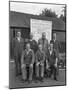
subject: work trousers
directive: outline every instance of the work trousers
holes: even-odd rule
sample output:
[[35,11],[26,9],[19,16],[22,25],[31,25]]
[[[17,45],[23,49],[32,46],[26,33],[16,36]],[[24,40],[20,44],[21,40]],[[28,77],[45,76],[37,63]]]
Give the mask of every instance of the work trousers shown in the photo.
[[[22,66],[22,79],[25,80],[27,79],[27,75],[28,76],[28,80],[32,80],[33,74],[33,65],[31,66],[32,65],[28,65],[24,64],[26,65]],[[29,71],[29,72],[28,73],[28,71]],[[28,74],[29,74],[30,75],[28,75]]]
[[54,77],[55,79],[57,75],[57,67],[53,66],[55,65],[50,65],[50,77],[53,73]]
[[37,64],[36,62],[36,77],[44,77],[44,63],[40,64]]
[[15,56],[15,65],[16,75],[21,74],[21,55],[19,54]]

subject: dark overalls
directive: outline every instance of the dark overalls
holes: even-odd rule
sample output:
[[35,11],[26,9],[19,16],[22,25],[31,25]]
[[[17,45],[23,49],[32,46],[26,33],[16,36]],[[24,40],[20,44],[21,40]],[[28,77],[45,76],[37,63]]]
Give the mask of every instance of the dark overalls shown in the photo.
[[16,72],[16,76],[17,75],[21,73],[21,58],[22,52],[24,48],[24,40],[21,38],[19,42],[17,38],[14,38],[12,44],[13,55],[15,60],[15,65],[16,69],[15,67]]
[[55,79],[57,75],[57,67],[55,67],[55,64],[57,56],[56,50],[53,50],[51,55],[49,50],[47,54],[47,55],[46,59],[47,58],[49,64],[50,70],[50,77],[53,73]]

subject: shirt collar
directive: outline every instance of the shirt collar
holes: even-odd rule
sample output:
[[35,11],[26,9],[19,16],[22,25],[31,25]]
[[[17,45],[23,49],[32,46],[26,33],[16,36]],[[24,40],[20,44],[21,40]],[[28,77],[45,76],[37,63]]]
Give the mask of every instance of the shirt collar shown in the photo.
[[28,52],[32,51],[31,50],[30,48],[29,51],[27,51],[27,49],[24,51]]

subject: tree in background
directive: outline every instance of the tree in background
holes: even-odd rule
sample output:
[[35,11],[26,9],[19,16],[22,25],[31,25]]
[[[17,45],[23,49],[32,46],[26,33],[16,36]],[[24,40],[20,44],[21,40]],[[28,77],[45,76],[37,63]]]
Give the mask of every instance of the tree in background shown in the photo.
[[65,15],[61,14],[59,18],[65,22],[66,22],[66,7],[62,7],[63,9],[62,11],[64,14]]
[[42,11],[40,14],[40,16],[44,16],[51,17],[58,18],[56,13],[50,9],[47,9],[47,8],[43,10]]
[[65,14],[61,14],[59,18],[58,15],[54,12],[56,11],[52,11],[51,9],[44,8],[46,9],[42,10],[42,12],[38,15],[43,16],[52,17],[61,19],[62,20],[65,22],[66,22],[66,6],[64,7],[62,7],[62,12]]

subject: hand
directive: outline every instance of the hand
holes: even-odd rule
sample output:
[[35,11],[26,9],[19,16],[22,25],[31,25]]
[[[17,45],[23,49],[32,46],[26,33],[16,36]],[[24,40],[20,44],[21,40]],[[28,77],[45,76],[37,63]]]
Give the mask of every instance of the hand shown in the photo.
[[34,64],[30,64],[31,68],[33,65]]
[[57,64],[55,62],[54,66],[57,67]]
[[47,63],[46,68],[47,69],[49,69],[49,65]]
[[41,64],[39,63],[41,62],[37,62],[37,65]]
[[23,68],[25,65],[26,64],[22,64],[21,68]]

